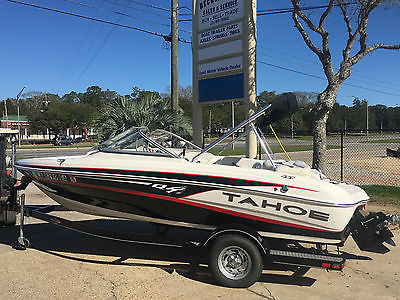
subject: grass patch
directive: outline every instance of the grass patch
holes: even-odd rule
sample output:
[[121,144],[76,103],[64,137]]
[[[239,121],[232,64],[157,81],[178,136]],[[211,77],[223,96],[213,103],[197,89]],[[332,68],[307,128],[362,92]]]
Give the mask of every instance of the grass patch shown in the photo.
[[[313,145],[289,145],[285,147],[285,151],[290,152],[311,151],[313,147],[311,146]],[[228,156],[245,155],[246,153],[246,149],[237,147],[234,150],[230,149],[226,149],[219,155]],[[281,153],[283,152],[281,148],[280,147],[275,145],[271,147],[271,150],[275,153]],[[219,150],[218,148],[214,148],[209,151],[211,153],[217,155]],[[340,147],[338,146],[327,146],[327,150],[334,149],[340,149]]]
[[390,203],[398,205],[400,205],[400,187],[391,186],[377,185],[361,185],[360,187],[365,190],[368,195],[370,196],[371,200],[376,202],[379,203]]
[[[299,135],[295,135],[294,138],[295,140],[308,141],[313,141],[313,136],[307,136]],[[327,135],[327,140],[337,140],[339,138],[340,140],[340,134],[338,135],[333,134],[331,135]]]

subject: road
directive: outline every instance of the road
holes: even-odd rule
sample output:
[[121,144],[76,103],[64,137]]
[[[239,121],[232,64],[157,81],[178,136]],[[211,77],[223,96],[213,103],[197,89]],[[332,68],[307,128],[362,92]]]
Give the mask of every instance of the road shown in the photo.
[[[27,158],[40,157],[53,156],[82,155],[86,153],[91,149],[89,148],[50,148],[46,149],[18,149],[17,152],[17,160],[20,159]],[[11,151],[7,151],[7,154],[10,155]]]

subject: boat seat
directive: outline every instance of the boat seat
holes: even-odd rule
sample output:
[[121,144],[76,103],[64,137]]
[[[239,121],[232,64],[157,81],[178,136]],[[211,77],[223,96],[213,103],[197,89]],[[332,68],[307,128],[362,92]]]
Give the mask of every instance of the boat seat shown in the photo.
[[289,161],[282,161],[277,163],[279,164],[291,167],[292,168],[298,167],[299,168],[310,168],[305,162],[298,160],[293,160]]
[[279,162],[275,165],[277,166],[276,171],[283,173],[292,175],[307,176],[313,176],[315,170],[312,170],[305,162],[298,160],[295,160],[291,161],[285,161]]
[[247,168],[262,169],[263,167],[263,163],[264,162],[253,159],[247,158],[241,158],[236,164],[236,166],[241,167]]
[[274,168],[272,164],[269,160],[265,160],[263,163],[263,169],[274,171]]
[[236,166],[239,160],[241,160],[241,157],[235,157],[225,156],[227,157],[223,157],[216,161],[215,164],[230,166]]
[[[215,161],[218,161],[220,157],[218,156],[216,156],[210,153],[203,153],[203,154],[196,158],[195,163],[209,164],[213,164],[217,162]],[[187,155],[186,158],[191,159],[187,157],[190,155]]]
[[[231,166],[243,167],[243,168],[264,169],[268,169],[263,161],[259,160],[252,159],[239,157],[223,157],[215,162],[215,164]],[[271,168],[272,170],[272,166],[271,164]]]

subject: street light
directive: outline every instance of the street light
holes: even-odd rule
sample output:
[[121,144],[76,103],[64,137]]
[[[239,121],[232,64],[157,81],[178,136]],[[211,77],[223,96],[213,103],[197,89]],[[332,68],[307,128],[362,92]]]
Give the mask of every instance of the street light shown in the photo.
[[19,99],[23,91],[27,86],[24,86],[18,94],[16,98],[17,102],[17,109],[18,125],[18,145],[21,146],[21,142],[20,125],[20,118],[19,103]]

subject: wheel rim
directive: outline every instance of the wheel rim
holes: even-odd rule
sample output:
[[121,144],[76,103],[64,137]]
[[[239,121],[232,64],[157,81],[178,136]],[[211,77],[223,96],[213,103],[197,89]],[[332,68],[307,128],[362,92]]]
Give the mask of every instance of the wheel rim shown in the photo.
[[239,280],[245,278],[249,273],[251,269],[252,263],[251,258],[247,251],[240,247],[236,246],[230,246],[223,249],[220,253],[218,257],[218,265],[219,269],[224,276],[230,279],[235,280]]

